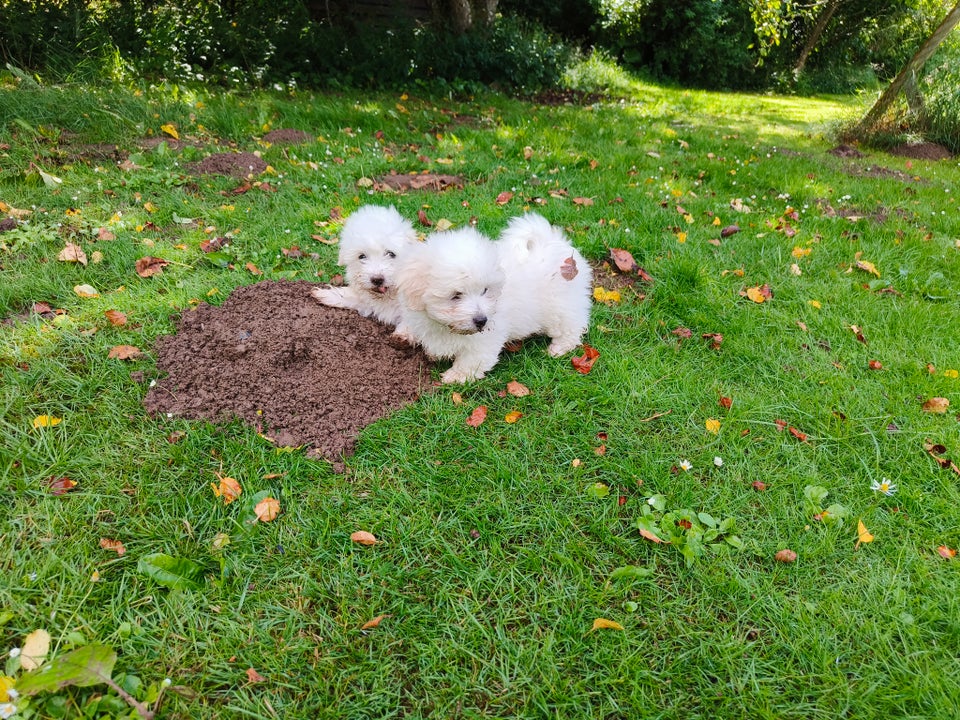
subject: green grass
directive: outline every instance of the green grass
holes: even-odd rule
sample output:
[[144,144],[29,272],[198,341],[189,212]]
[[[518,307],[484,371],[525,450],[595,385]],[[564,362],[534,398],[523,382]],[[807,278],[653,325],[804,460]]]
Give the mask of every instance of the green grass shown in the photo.
[[[15,647],[36,627],[51,632],[55,653],[90,642],[107,643],[120,654],[114,675],[143,700],[167,677],[159,715],[173,717],[946,718],[960,705],[960,565],[937,555],[937,546],[960,547],[960,476],[939,468],[922,447],[926,438],[960,458],[957,295],[960,288],[960,166],[875,155],[848,161],[828,154],[830,128],[863,110],[855,100],[700,93],[656,87],[617,76],[617,98],[587,107],[544,107],[491,95],[471,99],[375,94],[221,94],[169,88],[77,88],[0,89],[0,202],[33,212],[19,230],[0,234],[0,316],[13,318],[41,300],[67,312],[56,322],[34,316],[0,327],[0,535],[4,543],[0,589],[0,651]],[[154,376],[153,342],[174,329],[176,315],[198,301],[221,302],[234,287],[258,280],[242,267],[251,261],[270,278],[324,279],[337,272],[335,248],[311,239],[336,206],[346,215],[364,202],[393,202],[405,216],[477,223],[492,236],[525,207],[542,212],[598,263],[614,248],[626,248],[655,279],[612,306],[596,305],[588,340],[602,355],[588,376],[546,356],[540,341],[504,358],[488,378],[461,389],[462,406],[445,387],[364,430],[344,476],[298,452],[278,452],[248,427],[145,417],[133,370]],[[652,495],[664,495],[668,505],[735,519],[743,551],[702,555],[689,567],[675,548],[643,540],[633,524]],[[230,195],[236,180],[191,177],[183,168],[217,143],[260,152],[276,173],[261,177],[278,191]],[[391,171],[461,172],[468,185],[444,194],[371,195],[356,181]],[[206,572],[200,590],[167,589],[137,569],[139,558],[157,551],[198,562]],[[39,717],[118,712],[98,689],[70,689],[31,702]],[[805,486],[823,486],[850,514],[842,525],[819,522],[803,497]],[[283,512],[273,523],[244,527],[244,500],[262,490],[280,499]],[[138,170],[74,156],[71,146],[108,141],[131,153]],[[136,142],[168,122],[201,148],[139,150]],[[230,231],[235,270],[209,263],[198,243]],[[267,128],[299,127],[318,138],[300,147],[258,144]],[[245,496],[226,507],[210,491],[217,471],[239,479]],[[103,259],[84,267],[55,260],[67,238]],[[161,276],[139,279],[133,263],[146,254],[171,260]],[[114,344],[135,344],[147,353],[129,364],[106,358]],[[610,572],[628,564],[652,570],[643,580],[610,582]],[[946,415],[924,413],[920,404],[934,395],[952,400]],[[79,485],[64,496],[52,496],[46,481],[64,475]],[[739,293],[767,282],[775,297],[758,305]],[[870,483],[887,476],[900,487],[892,498],[871,492]],[[370,549],[350,542],[354,530],[370,530],[383,541]],[[487,422],[473,430],[464,420],[481,403],[491,408]],[[511,378],[531,388],[529,397],[498,396]],[[123,310],[130,323],[114,329],[103,316],[107,309]],[[80,300],[72,290],[80,282],[96,286],[101,297]],[[858,518],[877,538],[855,549]],[[123,541],[123,557],[99,548],[100,537]],[[33,429],[39,414],[63,418],[56,427]],[[781,227],[789,206],[797,210],[792,238]],[[791,566],[772,559],[784,547],[799,554]],[[63,180],[47,188],[30,164]],[[308,258],[285,259],[280,250],[296,244]],[[590,631],[600,616],[625,629]],[[702,333],[722,333],[721,349],[712,350]],[[858,259],[875,264],[881,278],[854,267]],[[778,427],[779,420],[807,435],[805,443]],[[362,631],[363,622],[389,613],[378,628]],[[504,189],[517,193],[505,207],[495,201]],[[266,682],[249,684],[246,669],[255,668]],[[730,223],[741,231],[711,244]],[[225,550],[212,546],[219,533],[231,536]],[[524,415],[515,425],[502,420],[514,408]],[[705,430],[710,417],[722,421],[718,435]],[[101,226],[117,238],[94,240]],[[195,229],[174,218],[201,218]]]

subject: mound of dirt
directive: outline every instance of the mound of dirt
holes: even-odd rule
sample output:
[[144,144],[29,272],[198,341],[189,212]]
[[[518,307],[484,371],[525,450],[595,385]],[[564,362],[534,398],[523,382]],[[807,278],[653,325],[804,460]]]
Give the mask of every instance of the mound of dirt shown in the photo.
[[896,156],[905,157],[913,159],[938,160],[950,159],[952,156],[951,152],[945,147],[936,143],[928,142],[902,144],[889,149],[888,153]]
[[252,175],[258,175],[267,169],[267,163],[257,155],[247,152],[226,152],[211,154],[199,162],[188,167],[191,172],[198,175],[219,175],[230,176],[242,179]]
[[313,136],[306,132],[298,129],[286,128],[279,128],[266,133],[261,140],[274,144],[298,144],[308,142],[312,140]]
[[343,459],[351,454],[360,429],[412,401],[430,384],[430,363],[420,351],[391,337],[391,329],[352,311],[323,306],[309,295],[312,284],[304,281],[266,281],[236,289],[220,307],[203,304],[181,316],[176,334],[157,339],[157,370],[167,374],[148,391],[143,404],[150,415],[172,414],[179,417],[217,421],[239,418],[281,446],[306,446],[310,456],[327,458],[338,472],[343,470]]

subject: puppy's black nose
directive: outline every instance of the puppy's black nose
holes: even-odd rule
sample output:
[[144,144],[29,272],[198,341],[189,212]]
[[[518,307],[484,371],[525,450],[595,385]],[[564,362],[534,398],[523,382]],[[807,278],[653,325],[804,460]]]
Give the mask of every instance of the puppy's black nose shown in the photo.
[[383,276],[374,276],[370,278],[371,284],[375,287],[381,287],[384,283],[385,280]]
[[486,316],[475,316],[473,319],[473,323],[477,329],[479,331],[483,330],[488,320]]

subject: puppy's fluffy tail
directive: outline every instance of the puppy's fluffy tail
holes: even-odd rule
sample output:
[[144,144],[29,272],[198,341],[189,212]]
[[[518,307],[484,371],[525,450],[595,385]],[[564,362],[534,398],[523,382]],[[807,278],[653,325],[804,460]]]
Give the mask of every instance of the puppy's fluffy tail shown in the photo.
[[548,220],[538,213],[528,213],[511,219],[507,227],[499,238],[499,242],[503,244],[513,258],[519,261],[526,259],[540,251],[544,251],[551,247],[565,247],[568,242],[562,230],[550,224]]

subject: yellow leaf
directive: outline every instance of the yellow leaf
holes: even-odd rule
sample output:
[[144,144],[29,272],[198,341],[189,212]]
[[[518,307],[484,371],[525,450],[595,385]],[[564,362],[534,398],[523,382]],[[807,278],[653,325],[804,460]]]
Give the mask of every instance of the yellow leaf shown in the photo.
[[815,300],[809,300],[808,303],[810,305],[816,309],[821,309],[822,305],[819,301]]
[[681,231],[676,233],[677,241],[682,244],[686,242],[687,238],[687,233]]
[[863,520],[858,520],[858,538],[856,546],[858,547],[862,543],[871,543],[875,538],[867,529],[862,521]]
[[720,420],[711,418],[706,420],[705,425],[707,431],[714,434],[718,434],[721,426]]
[[749,299],[756,303],[761,303],[765,302],[766,298],[764,294],[760,290],[758,287],[751,287],[746,289],[746,294]]
[[712,223],[712,225],[716,226],[720,226],[721,225],[721,221],[719,217],[715,217]]
[[953,379],[960,377],[960,373],[955,369],[949,369],[944,371],[943,376]]
[[144,203],[144,208],[147,212],[151,213],[155,213],[158,208],[154,203],[148,201],[148,202]]
[[235,478],[223,476],[218,473],[217,476],[219,484],[211,483],[211,487],[216,497],[222,498],[225,505],[229,504],[238,498],[242,493],[242,489],[239,482]]
[[595,301],[610,305],[620,302],[621,298],[619,291],[613,290],[609,291],[600,286],[594,288],[593,296]]
[[255,505],[254,512],[258,520],[264,522],[269,522],[276,518],[280,510],[280,502],[274,498],[268,496]]
[[33,428],[48,427],[52,427],[61,423],[63,419],[47,415],[40,415],[34,418],[33,423]]
[[99,292],[92,286],[88,284],[74,285],[73,291],[78,297],[85,298],[94,298],[99,297]]
[[15,679],[9,676],[0,676],[0,702],[8,702],[10,699],[8,692],[15,684]]
[[881,275],[879,271],[873,263],[866,261],[858,260],[855,265],[859,269],[872,274],[873,274],[880,279]]
[[175,125],[169,123],[161,125],[160,129],[165,133],[171,137],[178,140],[179,138],[179,134],[175,126]]
[[505,417],[505,422],[509,424],[515,423],[522,417],[522,413],[518,411],[514,410],[507,413]]
[[22,669],[29,671],[37,669],[43,664],[49,651],[50,642],[51,638],[48,632],[42,629],[38,629],[26,636],[21,651],[20,660]]
[[352,533],[350,537],[351,541],[364,545],[371,546],[376,544],[379,540],[372,533],[365,531],[357,531]]
[[624,627],[620,624],[614,621],[603,618],[596,618],[593,623],[591,630],[594,631],[600,629],[624,630]]
[[803,248],[798,246],[793,248],[791,255],[795,258],[800,259],[807,256],[812,252],[812,248]]
[[446,218],[442,218],[437,220],[434,226],[435,230],[439,232],[445,231],[450,229],[454,226],[453,222]]

